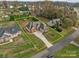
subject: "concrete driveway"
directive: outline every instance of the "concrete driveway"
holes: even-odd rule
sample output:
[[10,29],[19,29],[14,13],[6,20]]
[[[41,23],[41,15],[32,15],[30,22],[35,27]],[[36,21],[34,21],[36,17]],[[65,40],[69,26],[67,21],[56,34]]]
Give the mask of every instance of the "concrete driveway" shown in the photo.
[[54,46],[49,42],[48,41],[45,37],[40,31],[37,31],[33,33],[33,34],[44,42],[47,47],[48,48],[52,46]]

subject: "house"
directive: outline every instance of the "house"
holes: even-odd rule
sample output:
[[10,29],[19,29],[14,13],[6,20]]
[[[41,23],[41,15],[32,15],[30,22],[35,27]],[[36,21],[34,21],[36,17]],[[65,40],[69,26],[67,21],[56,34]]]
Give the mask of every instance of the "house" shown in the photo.
[[11,41],[11,40],[21,34],[21,32],[17,26],[11,26],[13,27],[1,28],[0,29],[0,44],[3,43]]
[[51,27],[55,29],[59,32],[63,31],[62,30],[61,25],[62,25],[62,21],[59,19],[52,19],[54,20],[50,20],[47,24]]
[[29,14],[29,10],[27,6],[25,7],[21,7],[19,8],[19,12],[21,15],[25,14],[23,15],[28,15]]
[[47,24],[52,27],[53,25],[54,27],[57,23],[60,24],[61,24],[61,20],[59,19],[53,19],[51,20],[47,23]]
[[42,32],[42,33],[47,31],[47,29],[46,24],[42,23],[38,21],[35,22],[31,21],[32,22],[28,22],[26,26],[26,30],[30,32],[33,32],[38,31]]

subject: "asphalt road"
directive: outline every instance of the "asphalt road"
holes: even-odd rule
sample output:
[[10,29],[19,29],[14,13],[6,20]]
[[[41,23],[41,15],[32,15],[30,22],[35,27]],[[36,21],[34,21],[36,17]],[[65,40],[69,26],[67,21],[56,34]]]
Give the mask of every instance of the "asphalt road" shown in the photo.
[[65,48],[63,47],[67,45],[71,43],[70,42],[76,39],[79,35],[79,27],[78,30],[77,30],[70,35],[63,39],[61,41],[49,48],[44,50],[44,51],[41,52],[32,57],[33,58],[47,58],[47,56],[51,56],[55,54],[55,53],[63,48]]

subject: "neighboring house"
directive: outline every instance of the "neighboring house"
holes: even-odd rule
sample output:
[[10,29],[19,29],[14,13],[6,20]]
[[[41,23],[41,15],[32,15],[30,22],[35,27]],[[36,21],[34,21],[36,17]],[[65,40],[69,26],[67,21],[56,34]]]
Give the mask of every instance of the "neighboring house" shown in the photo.
[[1,28],[0,29],[0,44],[3,43],[8,42],[12,39],[16,37],[21,34],[21,32],[17,26],[11,26],[13,27]]
[[21,15],[25,14],[23,15],[28,15],[29,14],[29,10],[28,7],[21,7],[19,8],[19,12]]
[[52,19],[54,20],[50,20],[47,24],[50,26],[54,26],[58,23],[59,24],[61,24],[61,20],[59,19]]
[[43,32],[42,33],[47,31],[47,29],[46,24],[42,23],[38,21],[36,22],[31,22],[33,21],[29,22],[28,22],[26,26],[27,31],[32,32],[39,31]]

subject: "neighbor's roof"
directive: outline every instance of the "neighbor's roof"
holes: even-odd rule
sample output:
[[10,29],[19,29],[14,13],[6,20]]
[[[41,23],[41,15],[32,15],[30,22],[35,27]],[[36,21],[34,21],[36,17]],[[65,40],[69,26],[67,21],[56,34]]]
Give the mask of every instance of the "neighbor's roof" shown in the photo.
[[19,30],[18,26],[14,26],[6,28],[6,30],[5,30],[7,33],[14,34],[18,32]]

